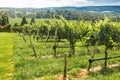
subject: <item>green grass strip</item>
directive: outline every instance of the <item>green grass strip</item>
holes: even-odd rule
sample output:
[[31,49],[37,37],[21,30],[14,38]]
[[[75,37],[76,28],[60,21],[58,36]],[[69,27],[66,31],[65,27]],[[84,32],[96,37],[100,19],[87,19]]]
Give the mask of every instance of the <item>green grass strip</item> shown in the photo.
[[11,33],[6,33],[0,32],[0,80],[12,80],[13,76],[14,67],[13,58],[13,35],[15,34]]

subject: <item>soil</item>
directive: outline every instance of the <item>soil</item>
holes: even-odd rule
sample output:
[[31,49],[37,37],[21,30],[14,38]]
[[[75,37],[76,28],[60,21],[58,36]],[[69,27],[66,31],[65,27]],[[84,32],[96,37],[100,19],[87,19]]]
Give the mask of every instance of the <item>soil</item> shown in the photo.
[[[87,71],[87,69],[82,69],[81,72],[78,73],[72,76],[75,78],[80,78],[78,79],[83,78],[88,78],[90,76],[90,72],[94,72],[99,71],[103,68],[99,66],[97,67],[91,68],[90,71]],[[120,62],[116,64],[108,65],[109,68],[115,68],[120,66]],[[60,75],[56,77],[56,80],[63,80],[63,75]],[[69,75],[68,75],[66,80],[69,80],[68,77],[69,79]]]
[[55,80],[69,80],[69,76],[68,74],[66,79],[63,79],[63,75],[58,75]]
[[74,75],[74,78],[86,78],[90,76],[90,71],[87,71],[87,69],[83,69],[82,71],[81,69],[81,72]]
[[[90,71],[87,71],[87,69],[83,69],[78,73],[72,76],[73,78],[78,79],[86,78],[90,77],[90,72],[96,72],[101,70],[103,68],[99,66],[97,67],[91,68]],[[107,66],[110,68],[115,68],[120,67],[120,62],[116,64],[113,64]],[[63,75],[56,75],[56,79],[54,80],[63,80]],[[72,75],[67,75],[67,76],[66,80],[69,80],[69,77]],[[39,78],[41,79],[35,79],[38,80],[45,80],[43,79]]]
[[[99,66],[97,67],[91,68],[90,71],[87,71],[87,69],[83,69],[80,73],[78,73],[75,75],[73,76],[76,78],[86,78],[90,76],[90,72],[94,72],[99,71],[103,68]],[[110,65],[107,66],[110,68],[115,68],[120,66],[120,61],[119,63]]]

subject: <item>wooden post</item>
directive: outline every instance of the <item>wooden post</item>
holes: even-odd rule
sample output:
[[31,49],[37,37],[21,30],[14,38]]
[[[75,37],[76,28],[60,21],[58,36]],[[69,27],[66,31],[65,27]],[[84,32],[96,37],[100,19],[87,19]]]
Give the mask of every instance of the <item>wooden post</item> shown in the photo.
[[22,37],[25,42],[27,42],[24,36],[24,35],[23,33]]
[[47,35],[46,42],[48,42],[50,36],[48,35],[50,35],[50,31],[48,31]]
[[89,63],[87,71],[89,71],[92,65],[92,61],[93,60],[89,59]]
[[66,56],[67,54],[65,52],[64,57],[64,71],[63,80],[66,80],[67,74],[66,76],[67,70],[67,60]]
[[53,47],[54,53],[54,57],[56,57],[56,44],[54,44]]
[[105,53],[105,64],[104,62],[105,69],[107,66],[107,56],[108,56],[107,52],[107,48],[106,46]]
[[56,22],[55,33],[55,39],[53,48],[54,50],[54,57],[56,57],[56,53],[57,43],[57,38],[58,30],[57,32],[58,27],[57,29],[58,26]]
[[30,38],[30,43],[34,53],[34,55],[37,59],[37,52],[33,43],[32,44],[31,35]]
[[90,54],[89,43],[88,43],[84,46],[86,46],[87,50],[88,53],[86,54]]

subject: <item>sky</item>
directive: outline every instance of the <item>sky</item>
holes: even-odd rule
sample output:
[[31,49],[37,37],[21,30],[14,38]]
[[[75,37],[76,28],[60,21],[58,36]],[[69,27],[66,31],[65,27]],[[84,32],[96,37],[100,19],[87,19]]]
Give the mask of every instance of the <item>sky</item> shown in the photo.
[[69,6],[78,6],[76,7],[83,6],[95,6],[110,5],[120,5],[120,0],[0,0],[0,7],[9,7],[24,8],[39,8],[50,7],[54,7]]

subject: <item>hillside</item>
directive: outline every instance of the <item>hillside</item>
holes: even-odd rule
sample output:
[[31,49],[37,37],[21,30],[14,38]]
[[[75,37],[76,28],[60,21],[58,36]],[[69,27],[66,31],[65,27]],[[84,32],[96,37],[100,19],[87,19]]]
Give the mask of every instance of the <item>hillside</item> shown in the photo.
[[71,10],[84,11],[95,11],[100,12],[109,11],[113,13],[120,13],[120,6],[119,5],[117,6],[90,6],[76,7],[72,6],[60,7],[55,7],[41,8],[10,8],[8,7],[4,8],[6,7],[1,7],[0,10],[4,10],[3,9],[11,11],[11,10],[14,11],[25,11],[30,12],[34,11],[34,12],[46,10]]

